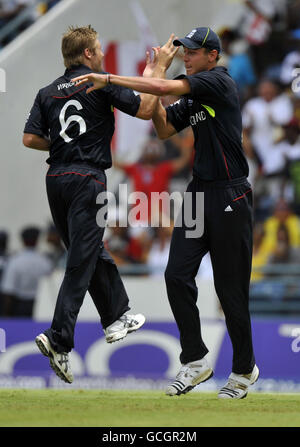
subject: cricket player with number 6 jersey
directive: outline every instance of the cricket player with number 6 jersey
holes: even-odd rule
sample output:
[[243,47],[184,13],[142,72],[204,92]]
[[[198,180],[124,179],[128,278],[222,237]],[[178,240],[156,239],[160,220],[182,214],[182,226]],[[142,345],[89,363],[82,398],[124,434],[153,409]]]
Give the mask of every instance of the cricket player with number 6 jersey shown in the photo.
[[[73,77],[90,73],[94,71],[104,73],[102,69],[103,54],[97,33],[91,26],[77,28],[71,27],[64,35],[62,41],[62,52],[66,69],[63,75],[38,92],[24,130],[23,142],[25,146],[33,149],[49,151],[49,157],[47,161],[50,166],[46,177],[47,195],[54,223],[68,251],[66,270],[59,292],[51,327],[36,337],[36,343],[41,352],[49,358],[51,367],[60,378],[69,384],[74,380],[68,355],[74,346],[74,330],[78,314],[85,295],[88,290],[98,311],[107,342],[112,343],[139,329],[145,323],[145,317],[141,314],[132,315],[127,313],[130,308],[127,294],[115,263],[104,248],[102,241],[105,225],[99,227],[96,220],[97,213],[102,205],[98,205],[96,199],[98,194],[106,190],[106,179],[105,170],[111,167],[112,163],[110,148],[111,141],[114,131],[114,107],[130,115],[142,119],[150,119],[158,100],[156,96],[145,94],[137,95],[130,89],[109,84],[105,89],[86,95],[86,86],[79,86],[72,81]],[[170,40],[159,50],[153,47],[154,55],[152,62],[148,52],[144,75],[151,74],[163,77],[177,50],[171,43],[175,35],[171,35]]]
[[[166,394],[170,396],[184,394],[213,376],[213,370],[206,357],[208,350],[202,338],[199,311],[196,303],[198,295],[195,278],[204,254],[210,252],[214,276],[215,289],[222,306],[233,349],[232,371],[225,386],[218,393],[218,398],[241,399],[247,396],[249,386],[257,381],[259,374],[254,357],[249,306],[249,287],[252,258],[252,190],[247,178],[249,172],[241,141],[242,123],[237,88],[226,68],[217,65],[221,48],[220,40],[216,33],[208,27],[197,27],[182,39],[175,39],[173,43],[175,47],[183,46],[186,74],[171,80],[154,78],[91,74],[74,78],[80,85],[86,83],[90,85],[87,93],[112,84],[159,96],[172,95],[180,96],[180,100],[165,109],[159,101],[152,117],[158,136],[162,139],[168,138],[188,126],[192,126],[195,142],[195,155],[193,169],[193,178],[187,189],[192,195],[192,207],[188,211],[194,217],[197,205],[197,193],[204,192],[204,233],[198,237],[188,237],[185,225],[174,227],[168,262],[165,273],[166,284],[169,302],[179,329],[182,351],[180,357],[182,365],[175,379],[166,389]],[[189,205],[183,200],[183,211]]]

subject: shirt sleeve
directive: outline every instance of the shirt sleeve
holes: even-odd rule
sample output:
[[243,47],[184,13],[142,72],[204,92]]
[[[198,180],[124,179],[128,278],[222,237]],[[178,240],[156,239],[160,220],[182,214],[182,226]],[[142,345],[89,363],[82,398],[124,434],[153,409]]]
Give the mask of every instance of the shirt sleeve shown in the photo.
[[183,98],[180,99],[166,108],[167,118],[167,119],[173,126],[176,130],[178,132],[179,132],[190,125],[189,116],[189,112],[187,102],[187,100]]
[[213,100],[218,103],[222,102],[226,102],[227,94],[232,94],[228,90],[228,84],[223,81],[221,77],[212,72],[208,71],[204,71],[193,75],[180,75],[175,79],[186,79],[189,83],[191,91],[187,96],[192,99],[205,100]]
[[141,100],[140,96],[133,91],[131,89],[116,85],[109,85],[104,89],[108,95],[111,104],[119,110],[127,114],[132,116],[136,116],[137,112],[138,112]]
[[40,92],[39,92],[36,97],[28,118],[25,125],[24,132],[25,133],[29,133],[37,135],[42,137],[47,136],[48,136],[48,129],[46,124],[45,117],[43,116],[41,104],[41,97]]

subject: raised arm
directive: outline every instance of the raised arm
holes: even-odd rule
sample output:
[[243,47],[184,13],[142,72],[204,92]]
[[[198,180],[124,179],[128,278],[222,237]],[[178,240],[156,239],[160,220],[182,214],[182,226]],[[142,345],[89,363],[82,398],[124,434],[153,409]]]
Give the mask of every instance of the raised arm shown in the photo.
[[174,80],[168,80],[164,79],[166,71],[173,59],[178,49],[172,44],[174,36],[172,33],[167,43],[161,48],[153,48],[155,55],[153,63],[150,62],[148,54],[147,59],[147,65],[143,77],[134,77],[120,76],[113,74],[100,74],[92,73],[76,77],[71,80],[78,85],[89,83],[93,83],[86,91],[87,94],[94,90],[103,88],[109,84],[113,84],[125,87],[130,88],[141,93],[141,103],[140,108],[136,116],[143,119],[152,119],[159,138],[164,139],[168,138],[177,132],[171,123],[167,119],[167,114],[158,97],[170,95],[181,96],[190,93],[190,84],[186,79]]
[[163,47],[153,47],[154,54],[154,58],[153,62],[150,61],[149,54],[147,56],[147,65],[142,77],[132,77],[120,76],[113,74],[101,74],[91,73],[73,78],[71,82],[76,82],[78,86],[87,83],[94,84],[86,90],[87,94],[94,90],[103,88],[109,84],[118,85],[122,87],[126,87],[141,93],[141,103],[140,108],[136,116],[143,119],[151,119],[154,110],[158,101],[157,97],[172,94],[177,96],[189,92],[190,88],[188,82],[184,80],[170,81],[164,79],[167,70],[178,50],[173,44],[174,34],[171,34],[170,38]]
[[[159,63],[157,62],[158,56],[158,48],[153,48],[154,54],[153,61],[150,60],[150,55],[148,51],[147,53],[146,66],[143,75],[145,77],[157,77],[163,79],[165,78],[166,68],[166,64],[161,57],[161,62]],[[138,112],[137,111],[136,117],[142,119],[147,120],[151,119],[154,110],[157,104],[159,97],[146,93],[140,93],[141,100]]]
[[72,82],[77,82],[77,85],[88,83],[93,83],[93,85],[87,89],[87,93],[97,89],[103,88],[110,83],[130,88],[142,93],[147,93],[158,96],[164,96],[168,95],[181,96],[190,93],[190,85],[186,79],[174,80],[169,80],[156,78],[134,77],[119,76],[113,74],[107,75],[92,73],[84,75],[72,79]]
[[[93,73],[77,77],[72,80],[78,82],[78,86],[85,83],[93,83],[93,85],[87,89],[87,94],[94,90],[105,87],[109,83],[127,87],[140,92],[157,96],[155,102],[152,95],[152,102],[150,106],[151,112],[148,118],[148,110],[146,119],[152,118],[157,134],[160,139],[166,139],[175,134],[176,130],[167,119],[167,114],[158,97],[170,95],[179,96],[190,93],[190,85],[186,79],[174,80],[168,80],[156,78],[136,77],[129,77],[113,75],[101,75]],[[154,104],[154,110],[151,109]],[[140,117],[138,113],[136,117]]]
[[154,58],[151,63],[149,53],[147,55],[147,65],[142,77],[134,77],[120,76],[113,74],[101,74],[91,73],[73,78],[71,82],[77,82],[77,85],[88,83],[93,83],[93,85],[87,89],[86,93],[89,93],[94,90],[103,88],[109,84],[113,84],[125,87],[130,88],[141,93],[159,96],[171,95],[180,96],[190,92],[190,87],[188,81],[184,79],[180,80],[168,80],[164,79],[166,70],[167,70],[179,48],[173,45],[174,34],[171,34],[170,38],[163,47],[153,47],[154,54]]
[[[168,40],[164,46],[160,47],[153,47],[153,61],[151,61],[150,54],[151,53],[147,52],[146,66],[143,73],[143,77],[148,78],[154,78],[165,79],[166,72],[179,48],[173,45],[174,35],[175,34],[171,34]],[[136,117],[143,119],[151,119],[153,112],[157,105],[158,101],[158,96],[153,95],[148,93],[141,93],[140,95],[141,101],[139,109]]]
[[158,103],[156,107],[152,116],[153,125],[154,125],[157,134],[159,138],[163,140],[168,138],[177,133],[176,129],[173,126],[167,119],[167,114],[165,109],[160,100]]

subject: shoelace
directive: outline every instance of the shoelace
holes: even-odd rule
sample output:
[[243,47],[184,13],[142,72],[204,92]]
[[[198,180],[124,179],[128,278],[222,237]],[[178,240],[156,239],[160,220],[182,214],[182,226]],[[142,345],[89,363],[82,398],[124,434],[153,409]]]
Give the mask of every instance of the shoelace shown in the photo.
[[59,363],[61,364],[65,363],[66,364],[66,368],[68,368],[68,361],[69,363],[68,353],[61,353],[60,356]]
[[[193,374],[191,374],[191,368],[187,366],[183,367],[182,367],[178,374],[177,373],[176,379],[180,379],[184,377],[189,377],[187,376],[193,377]],[[197,370],[194,370],[194,372],[197,372]]]
[[120,317],[120,321],[122,321],[124,323],[125,327],[129,327],[134,324],[138,324],[139,323],[135,320],[129,315],[124,315]]

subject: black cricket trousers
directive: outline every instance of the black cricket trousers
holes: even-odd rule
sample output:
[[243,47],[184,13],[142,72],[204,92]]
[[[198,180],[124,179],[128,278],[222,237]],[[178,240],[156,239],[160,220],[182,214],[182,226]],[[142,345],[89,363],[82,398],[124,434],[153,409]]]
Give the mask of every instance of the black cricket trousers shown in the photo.
[[204,192],[204,231],[202,236],[196,238],[186,237],[186,232],[191,230],[182,217],[183,225],[174,227],[171,243],[168,263],[165,273],[165,278],[169,302],[179,330],[182,350],[179,361],[184,364],[203,358],[209,352],[201,336],[201,328],[199,311],[197,305],[198,292],[195,280],[202,258],[209,251],[213,270],[215,288],[223,310],[228,331],[233,346],[233,357],[232,372],[239,374],[246,374],[251,372],[255,363],[253,351],[250,315],[249,310],[249,288],[252,259],[252,194],[251,187],[246,178],[224,181],[204,182],[194,177],[186,190],[192,198],[192,211],[188,209],[186,195],[183,202],[181,216],[184,216],[184,211],[196,218],[196,208],[199,204],[196,199],[196,192]]
[[46,177],[46,183],[48,199],[54,223],[67,249],[67,259],[65,275],[59,291],[51,328],[44,331],[56,352],[70,352],[74,345],[74,330],[78,314],[86,293],[88,289],[99,314],[101,323],[104,329],[115,321],[129,309],[128,304],[129,300],[117,268],[112,259],[104,248],[102,239],[105,225],[99,227],[96,220],[98,212],[103,205],[95,203],[98,194],[106,191],[106,176],[104,171],[79,165],[50,167]]

